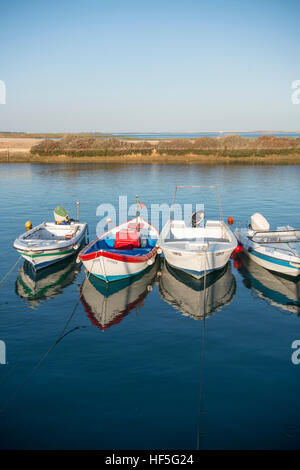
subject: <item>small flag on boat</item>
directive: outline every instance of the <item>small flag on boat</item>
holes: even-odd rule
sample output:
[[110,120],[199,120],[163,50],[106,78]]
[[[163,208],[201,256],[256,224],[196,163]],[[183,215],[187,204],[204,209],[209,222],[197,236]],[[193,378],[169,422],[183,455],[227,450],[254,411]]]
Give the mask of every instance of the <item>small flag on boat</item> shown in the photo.
[[140,201],[139,200],[137,197],[137,203],[140,205],[141,209],[144,209],[146,206]]

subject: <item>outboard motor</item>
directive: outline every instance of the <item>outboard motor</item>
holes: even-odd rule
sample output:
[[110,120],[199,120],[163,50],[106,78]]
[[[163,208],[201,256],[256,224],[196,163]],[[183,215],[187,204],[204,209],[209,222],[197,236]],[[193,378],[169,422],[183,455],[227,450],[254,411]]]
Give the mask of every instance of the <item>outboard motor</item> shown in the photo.
[[198,210],[200,211],[196,211],[192,214],[191,223],[192,227],[195,228],[201,225],[201,224],[204,220],[205,216],[205,214],[203,210]]
[[270,225],[263,215],[259,213],[256,213],[251,216],[251,226],[252,230],[257,231],[269,231],[270,227]]

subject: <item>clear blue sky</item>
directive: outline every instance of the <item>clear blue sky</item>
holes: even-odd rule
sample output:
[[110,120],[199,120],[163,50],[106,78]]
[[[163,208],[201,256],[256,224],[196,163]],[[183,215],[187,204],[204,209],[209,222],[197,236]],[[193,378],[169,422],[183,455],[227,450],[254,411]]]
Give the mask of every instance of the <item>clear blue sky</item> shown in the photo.
[[291,83],[300,78],[300,29],[299,25],[300,1],[257,0],[247,1],[156,0],[148,1],[90,1],[17,1],[1,2],[0,17],[0,79],[5,81],[7,89],[7,105],[0,105],[0,129],[10,131],[96,131],[111,132],[249,130],[300,130],[300,106],[291,104]]

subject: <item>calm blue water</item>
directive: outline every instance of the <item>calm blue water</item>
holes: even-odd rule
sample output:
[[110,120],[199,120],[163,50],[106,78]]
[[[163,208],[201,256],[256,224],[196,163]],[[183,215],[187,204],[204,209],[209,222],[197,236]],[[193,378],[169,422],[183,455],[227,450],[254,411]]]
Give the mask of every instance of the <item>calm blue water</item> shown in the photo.
[[[221,273],[208,279],[204,298],[203,285],[193,283],[171,271],[162,263],[134,282],[106,292],[101,283],[85,281],[84,270],[73,260],[32,280],[28,268],[21,263],[0,290],[0,339],[6,343],[7,364],[0,364],[0,448],[5,449],[155,449],[264,449],[300,448],[300,367],[291,362],[292,342],[300,338],[299,307],[300,285],[258,270],[252,265],[235,260]],[[55,165],[1,164],[0,169],[0,238],[1,242],[0,275],[1,279],[18,258],[11,244],[19,233],[23,233],[25,220],[30,219],[34,225],[52,217],[52,208],[61,203],[74,217],[77,198],[80,202],[81,219],[89,222],[90,238],[94,237],[100,216],[96,216],[97,205],[105,202],[117,205],[119,195],[128,195],[128,203],[134,203],[136,193],[144,204],[171,202],[175,184],[215,184],[219,186],[224,216],[234,216],[236,223],[248,221],[252,213],[259,210],[275,225],[300,225],[299,195],[300,166],[115,165],[111,164]],[[208,213],[216,210],[214,198],[210,197],[205,202]],[[192,195],[180,194],[181,202],[190,202]],[[82,292],[74,316],[70,316]]]
[[[166,139],[177,138],[198,138],[206,136],[213,137],[224,137],[228,135],[239,135],[248,138],[256,138],[266,134],[265,133],[261,132],[227,132],[209,132],[175,133],[119,133],[121,134],[116,133],[111,135],[118,136],[129,136],[129,137],[145,139],[150,138]],[[288,133],[278,133],[274,132],[272,133],[266,133],[269,135],[280,137],[300,137],[300,133],[286,132]]]
[[[174,133],[176,132],[170,133],[115,133],[109,134],[115,137],[128,137],[142,139],[165,139],[184,138],[191,139],[205,137],[205,136],[212,137],[224,137],[230,135],[239,135],[243,137],[250,138],[256,138],[266,134],[266,133],[262,132],[227,132],[210,132]],[[270,135],[278,137],[288,137],[295,138],[300,137],[300,133],[291,132],[279,133],[273,132],[266,135]],[[95,136],[95,138],[104,139],[108,136]],[[45,137],[51,139],[60,139],[60,137]]]

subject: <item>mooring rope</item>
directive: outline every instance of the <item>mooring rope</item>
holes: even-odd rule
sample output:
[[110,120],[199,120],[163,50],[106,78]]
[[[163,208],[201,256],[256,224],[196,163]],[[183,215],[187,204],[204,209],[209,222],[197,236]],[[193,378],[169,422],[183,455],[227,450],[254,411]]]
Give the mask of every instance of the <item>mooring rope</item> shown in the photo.
[[18,264],[22,257],[22,256],[21,254],[15,263],[10,269],[5,276],[1,279],[0,284],[0,288],[2,287],[9,276],[11,274]]
[[[65,324],[61,332],[51,346],[41,358],[24,380],[10,397],[6,401],[3,406],[0,410],[0,414],[4,413],[10,403],[14,400],[21,389],[25,386],[28,381],[34,374],[49,355],[55,347],[62,339],[62,338],[69,333],[64,334],[65,331],[73,317],[75,313],[85,287],[84,285],[77,300],[70,315]],[[94,263],[95,259],[94,259],[92,264],[91,269],[85,279],[88,280],[90,276]],[[78,329],[76,326],[72,331]]]
[[200,433],[201,417],[203,423],[204,407],[203,393],[204,385],[204,369],[205,347],[205,330],[206,308],[207,308],[206,301],[206,284],[207,278],[206,280],[207,274],[207,252],[205,249],[205,267],[204,271],[203,294],[203,316],[202,333],[201,356],[200,379],[199,401],[198,412],[197,438],[197,450],[200,450],[200,439],[204,433],[200,437]]

